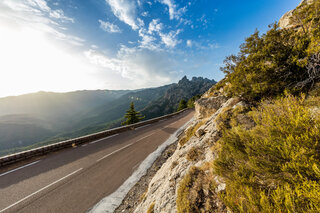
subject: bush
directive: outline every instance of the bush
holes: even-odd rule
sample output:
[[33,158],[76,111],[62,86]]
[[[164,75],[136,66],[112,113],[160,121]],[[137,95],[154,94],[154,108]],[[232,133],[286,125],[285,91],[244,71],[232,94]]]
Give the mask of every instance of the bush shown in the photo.
[[241,45],[239,54],[227,57],[225,61],[225,67],[220,69],[227,74],[222,87],[226,87],[228,96],[238,96],[250,102],[257,102],[266,97],[276,97],[283,94],[285,90],[297,95],[302,92],[307,92],[313,87],[314,83],[319,82],[319,66],[317,71],[314,76],[310,71],[310,61],[312,65],[313,58],[319,54],[320,48],[320,12],[320,4],[318,0],[310,4],[304,4],[294,12],[291,22],[300,28],[281,29],[275,24],[271,26],[268,32],[262,35],[257,31],[252,35]]
[[253,110],[250,114],[257,125],[251,129],[247,130],[237,125],[231,127],[231,129],[224,129],[224,132],[219,142],[221,147],[217,159],[214,163],[215,172],[225,179],[227,185],[225,193],[221,195],[226,205],[235,212],[320,212],[320,154],[319,150],[320,132],[320,117],[312,115],[310,108],[304,97],[298,98],[289,95],[289,96],[273,101],[264,101],[258,109]]

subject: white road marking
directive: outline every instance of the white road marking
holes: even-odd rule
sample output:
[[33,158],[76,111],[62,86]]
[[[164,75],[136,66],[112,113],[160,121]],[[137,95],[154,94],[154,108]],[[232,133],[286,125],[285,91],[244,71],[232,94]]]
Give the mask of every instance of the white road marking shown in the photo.
[[82,145],[82,147],[84,147],[88,145],[89,144],[86,144]]
[[133,143],[131,143],[119,149],[114,151],[111,153],[110,153],[99,159],[96,161],[98,162],[118,152],[138,142],[148,137],[149,137],[155,133],[157,132],[154,132],[150,134],[139,139]]
[[146,127],[151,125],[152,124],[148,124],[137,128],[134,129],[136,130]]
[[0,174],[0,177],[13,172],[21,169],[35,164],[39,162],[41,160],[37,160],[39,161],[36,161],[32,163],[28,164],[18,168],[8,171],[4,173]]
[[134,144],[135,143],[131,143],[119,149],[114,151],[111,153],[110,153],[99,159],[96,161],[98,162],[112,155],[113,154],[114,154],[130,146]]
[[148,137],[149,137],[155,133],[156,132],[154,132],[150,134],[141,138],[136,141],[137,142],[142,140]]
[[163,128],[161,128],[162,130],[169,127],[170,126],[178,122],[179,121],[176,121],[172,123],[168,125],[167,125]]
[[7,207],[1,210],[0,213],[3,212],[16,205],[31,197],[36,194],[44,190],[57,183],[61,181],[78,172],[84,168],[81,168],[67,175],[52,183],[46,186],[31,194],[22,199]]
[[[158,132],[160,131],[156,131],[139,139],[133,143],[131,143],[119,149],[114,151],[111,153],[110,153],[99,159],[96,161],[98,162],[112,155],[113,154],[114,154],[132,145],[148,137],[149,137],[157,132]],[[106,138],[103,139],[108,139],[108,138],[113,137],[117,135],[119,134],[117,134],[115,135],[110,136]],[[177,122],[177,121],[169,125],[165,126],[165,128]],[[92,142],[90,143],[95,143],[99,141],[104,140],[102,139],[97,141]],[[149,125],[146,125],[142,127],[148,126]],[[140,126],[139,128],[141,128]],[[164,129],[163,127],[162,129]]]
[[89,143],[89,144],[93,144],[101,141],[104,140],[114,137],[120,134],[115,134],[110,136],[109,136],[105,138],[94,141]]

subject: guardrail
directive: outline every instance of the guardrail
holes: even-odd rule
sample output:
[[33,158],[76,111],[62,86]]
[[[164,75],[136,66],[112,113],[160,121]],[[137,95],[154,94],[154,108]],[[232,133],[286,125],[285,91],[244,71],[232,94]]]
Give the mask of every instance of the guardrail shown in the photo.
[[48,153],[71,147],[101,139],[109,136],[130,130],[149,124],[154,123],[165,118],[169,118],[179,114],[187,110],[185,109],[178,112],[144,121],[134,124],[116,128],[84,136],[48,145],[33,149],[13,154],[5,156],[0,158],[0,167],[6,165],[7,165],[28,159],[34,157],[44,155]]

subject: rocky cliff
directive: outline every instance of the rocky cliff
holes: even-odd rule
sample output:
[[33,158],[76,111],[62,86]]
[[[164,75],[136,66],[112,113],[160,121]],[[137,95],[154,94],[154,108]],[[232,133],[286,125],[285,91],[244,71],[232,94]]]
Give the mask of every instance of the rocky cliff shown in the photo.
[[[230,108],[234,108],[243,104],[239,99],[235,98],[228,99],[221,94],[208,98],[206,94],[196,102],[196,110],[195,119],[184,132],[184,136],[180,140],[176,150],[172,156],[165,162],[152,179],[145,194],[141,202],[137,207],[134,212],[161,212],[165,213],[170,212],[177,212],[177,194],[182,178],[186,176],[187,172],[194,166],[199,167],[206,168],[206,175],[211,175],[209,164],[215,159],[215,155],[211,148],[219,138],[221,133],[218,127],[217,121],[221,113]],[[225,212],[226,210],[222,203],[217,199],[213,199],[216,195],[215,193],[224,189],[225,185],[218,177],[209,177],[217,182],[214,191],[210,190],[204,190],[204,199],[200,202],[210,202],[210,205],[213,211]],[[203,189],[206,189],[206,184],[204,181],[202,186],[191,186],[189,190],[194,190],[194,194],[198,194],[199,187]]]

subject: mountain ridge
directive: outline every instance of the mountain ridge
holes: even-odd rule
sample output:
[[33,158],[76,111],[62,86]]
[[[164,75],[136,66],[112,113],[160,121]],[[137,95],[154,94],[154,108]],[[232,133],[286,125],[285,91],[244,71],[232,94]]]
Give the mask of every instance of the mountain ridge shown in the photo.
[[[181,98],[189,99],[195,94],[203,93],[205,89],[209,89],[216,81],[200,78],[194,78],[190,81],[185,77],[179,81],[179,82],[159,87],[134,90],[87,90],[64,93],[43,92],[0,98],[0,125],[7,131],[0,131],[0,155],[22,150],[26,147],[31,148],[71,138],[85,135],[115,127],[120,126],[123,117],[131,102],[134,102],[136,110],[144,112],[147,119],[170,113],[176,111],[177,106]],[[174,106],[164,111],[156,105],[161,105],[161,101],[167,101]],[[182,93],[172,97],[172,93]],[[152,110],[156,108],[159,110]],[[44,134],[37,134],[41,132]]]

